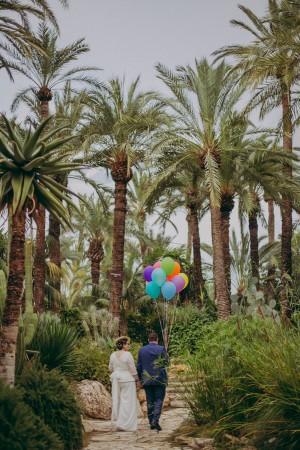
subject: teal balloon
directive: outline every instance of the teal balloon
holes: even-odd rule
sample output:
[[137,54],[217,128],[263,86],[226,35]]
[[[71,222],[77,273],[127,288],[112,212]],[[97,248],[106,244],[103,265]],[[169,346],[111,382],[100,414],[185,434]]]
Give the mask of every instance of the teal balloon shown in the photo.
[[159,286],[153,281],[152,281],[146,284],[146,294],[148,294],[151,298],[155,299],[159,297],[161,290]]
[[162,296],[167,300],[170,300],[175,296],[176,292],[176,287],[174,283],[168,281],[164,283],[161,289]]
[[162,286],[165,283],[167,276],[164,270],[160,268],[155,268],[157,269],[154,269],[151,275],[152,279],[152,281],[156,283],[158,286]]

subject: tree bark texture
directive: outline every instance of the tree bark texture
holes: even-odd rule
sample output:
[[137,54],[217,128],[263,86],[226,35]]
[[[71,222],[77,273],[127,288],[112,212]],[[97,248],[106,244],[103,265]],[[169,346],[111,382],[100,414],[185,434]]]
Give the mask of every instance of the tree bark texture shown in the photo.
[[41,313],[44,311],[45,285],[46,274],[45,251],[45,209],[42,205],[38,205],[37,209],[34,212],[34,218],[36,225],[36,239],[35,243],[34,264],[33,270],[34,282],[33,298],[34,304],[34,308],[36,312]]
[[231,292],[231,266],[230,243],[230,216],[232,211],[234,207],[234,199],[233,195],[227,194],[222,194],[221,203],[221,218],[222,232],[223,250],[227,285],[229,296]]
[[[39,204],[34,214],[34,218],[36,225],[36,237],[33,269],[34,288],[33,295],[34,307],[36,312],[41,313],[44,311],[45,286],[46,278],[46,264],[45,260],[46,254],[45,250],[46,246],[46,236],[45,232],[46,222],[46,213],[45,208]],[[46,87],[42,87],[38,93],[37,96],[40,102],[40,115],[42,120],[45,120],[49,115],[49,102],[52,98],[52,92]]]
[[[274,243],[275,239],[275,220],[274,207],[274,203],[272,199],[267,199],[268,211],[268,243],[270,244]],[[274,283],[275,273],[275,268],[273,264],[270,264],[269,268],[268,269],[268,278],[266,286],[266,294],[269,299],[273,298],[274,297],[275,287]]]
[[190,211],[189,211],[186,217],[188,233],[187,236],[187,242],[186,255],[186,259],[189,264],[191,260],[192,238],[191,223]]
[[199,222],[198,219],[198,208],[194,205],[190,205],[190,223],[192,239],[193,255],[193,272],[194,278],[195,294],[198,301],[200,301],[200,297],[204,287],[204,281],[202,271],[201,251],[200,244]]
[[9,267],[9,272],[7,288],[7,295],[3,317],[0,344],[0,376],[8,385],[13,385],[15,380],[15,361],[18,331],[18,323],[22,306],[22,299],[24,291],[25,261],[25,213],[23,210],[20,214],[15,214],[12,218],[12,233],[10,254]]
[[221,217],[220,207],[211,204],[210,210],[211,212],[212,241],[213,241],[213,263],[214,271],[215,293],[218,314],[218,318],[223,320],[228,318],[230,314],[231,310],[230,299],[227,284],[225,268],[225,264],[223,250],[222,230]]
[[[127,162],[124,161],[115,166],[112,171],[112,177],[115,183],[115,200],[113,226],[112,260],[112,269],[110,274],[111,278],[111,295],[110,308],[112,315],[120,321],[121,303],[123,287],[124,271],[124,255],[125,233],[127,198],[127,185],[130,179],[127,173]],[[122,327],[120,323],[120,330]]]
[[102,259],[103,261],[104,253],[102,242],[102,238],[96,238],[91,239],[88,251],[88,258],[90,259],[91,267],[91,275],[93,287],[92,290],[93,295],[96,296],[99,290],[100,274],[100,266]]
[[250,245],[251,272],[253,278],[257,278],[257,279],[259,283],[259,263],[258,240],[258,227],[257,214],[257,210],[255,209],[248,214],[249,227]]
[[[61,260],[60,241],[60,237],[61,229],[60,224],[51,214],[49,217],[49,253],[50,261],[56,265],[60,270],[61,266]],[[53,284],[53,286],[59,293],[61,286],[60,276]],[[54,312],[59,310],[59,306],[56,301],[51,308]]]
[[[281,207],[282,224],[281,241],[281,275],[282,279],[281,300],[281,314],[284,319],[289,319],[291,315],[291,309],[289,304],[288,291],[290,283],[290,277],[292,277],[292,201],[284,196]],[[291,95],[290,88],[282,81],[282,108],[283,130],[283,147],[285,151],[292,152],[293,146],[292,138],[293,130],[291,112]],[[284,173],[289,179],[293,176],[291,167],[284,167]]]

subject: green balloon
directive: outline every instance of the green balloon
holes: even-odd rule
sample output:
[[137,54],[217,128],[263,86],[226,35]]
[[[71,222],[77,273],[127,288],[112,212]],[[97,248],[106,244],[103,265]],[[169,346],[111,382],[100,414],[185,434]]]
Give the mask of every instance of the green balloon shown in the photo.
[[170,275],[173,271],[175,267],[175,261],[170,257],[166,257],[162,259],[161,264],[161,268],[165,271],[166,275]]

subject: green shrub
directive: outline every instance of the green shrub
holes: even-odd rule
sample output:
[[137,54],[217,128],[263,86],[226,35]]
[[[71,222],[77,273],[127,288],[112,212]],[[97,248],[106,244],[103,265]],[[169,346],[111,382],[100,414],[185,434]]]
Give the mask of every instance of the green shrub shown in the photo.
[[161,341],[162,341],[161,334],[161,330],[159,320],[156,313],[154,310],[155,309],[145,310],[142,307],[141,310],[137,312],[128,312],[127,316],[128,334],[133,341],[142,343],[144,345],[148,343],[148,334],[151,330],[156,331]]
[[64,450],[79,450],[82,446],[82,429],[80,411],[73,394],[69,386],[66,381],[60,373],[54,370],[49,372],[45,369],[34,367],[24,370],[19,382],[24,391],[24,400],[41,419],[60,437],[64,444]]
[[[253,436],[255,443],[259,449],[295,450],[300,448],[300,374],[299,370],[300,358],[300,334],[298,330],[288,329],[278,327],[274,332],[269,334],[268,346],[256,339],[251,349],[246,349],[243,356],[243,362],[248,379],[254,389],[252,396],[253,406],[246,412],[248,417],[247,423],[238,424],[237,429]],[[249,395],[248,391],[244,391],[243,395]]]
[[63,450],[63,445],[59,438],[32,410],[28,405],[23,402],[21,393],[17,389],[6,386],[0,380],[0,450]]
[[57,316],[49,314],[44,314],[40,316],[35,333],[31,342],[27,347],[27,351],[36,353],[41,364],[49,369],[59,368],[62,371],[68,374],[72,374],[75,367],[74,349],[78,341],[78,337],[75,330],[65,323],[62,323]]
[[76,365],[76,369],[73,378],[79,381],[85,379],[97,380],[101,382],[108,387],[110,386],[110,374],[108,368],[110,355],[112,350],[108,347],[102,349],[94,342],[85,338],[81,339],[75,351]]
[[169,351],[172,356],[178,356],[187,353],[187,352],[194,353],[203,334],[205,326],[213,320],[212,317],[195,306],[191,305],[177,308],[174,324],[171,333],[169,347]]
[[82,337],[86,335],[85,330],[82,321],[82,315],[80,310],[77,306],[73,308],[69,309],[64,309],[60,311],[60,315],[62,322],[73,328],[76,332],[79,337]]
[[[252,404],[248,396],[244,398],[244,392],[249,389],[248,394],[257,390],[249,387],[250,383],[245,377],[245,370],[242,363],[244,354],[247,348],[251,347],[253,340],[257,339],[267,343],[266,327],[276,326],[270,321],[265,321],[261,319],[243,319],[232,318],[227,321],[219,321],[203,327],[203,332],[199,341],[197,351],[189,360],[190,367],[195,381],[187,391],[187,400],[196,422],[200,424],[209,424],[214,423],[230,413],[233,417],[235,413],[239,415],[247,408]],[[242,408],[240,403],[242,398],[244,402]],[[233,428],[232,424],[227,423],[229,428]],[[235,409],[238,403],[239,407]]]
[[233,318],[225,322],[218,322],[206,327],[196,354],[189,360],[191,371],[194,381],[186,393],[188,402],[197,424],[217,424],[217,434],[220,439],[225,431],[251,437],[259,449],[291,450],[300,448],[300,381],[299,362],[300,334],[297,328],[286,329],[270,320],[256,319],[239,319]]

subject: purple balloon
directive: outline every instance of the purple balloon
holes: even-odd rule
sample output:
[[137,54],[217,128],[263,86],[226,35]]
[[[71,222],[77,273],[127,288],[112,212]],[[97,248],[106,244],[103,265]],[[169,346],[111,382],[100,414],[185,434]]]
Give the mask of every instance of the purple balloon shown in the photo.
[[184,289],[185,284],[185,280],[179,275],[177,275],[172,278],[172,282],[176,287],[176,291],[177,293]]
[[153,281],[152,280],[151,275],[153,271],[154,270],[152,266],[147,266],[144,270],[144,279],[149,282]]

